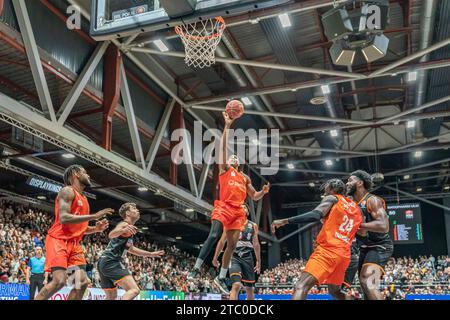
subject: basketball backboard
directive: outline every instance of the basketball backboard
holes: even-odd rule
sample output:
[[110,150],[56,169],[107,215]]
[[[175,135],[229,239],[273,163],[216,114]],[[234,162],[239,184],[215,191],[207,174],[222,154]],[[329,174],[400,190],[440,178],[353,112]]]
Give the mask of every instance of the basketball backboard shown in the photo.
[[290,1],[288,0],[175,0],[92,0],[91,5],[91,36],[98,41],[129,36],[134,34],[160,30],[171,28],[184,23],[188,23],[217,16],[221,16],[225,18],[261,9],[273,7]]

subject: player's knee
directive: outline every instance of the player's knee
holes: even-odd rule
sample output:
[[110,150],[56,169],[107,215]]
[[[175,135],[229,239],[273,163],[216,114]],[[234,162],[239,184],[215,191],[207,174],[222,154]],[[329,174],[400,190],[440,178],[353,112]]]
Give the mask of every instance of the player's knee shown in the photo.
[[236,282],[232,284],[232,290],[235,291],[239,291],[241,289],[242,285],[240,282]]
[[53,281],[54,285],[58,291],[62,289],[66,284],[66,278],[64,277],[57,277],[59,278],[54,278]]

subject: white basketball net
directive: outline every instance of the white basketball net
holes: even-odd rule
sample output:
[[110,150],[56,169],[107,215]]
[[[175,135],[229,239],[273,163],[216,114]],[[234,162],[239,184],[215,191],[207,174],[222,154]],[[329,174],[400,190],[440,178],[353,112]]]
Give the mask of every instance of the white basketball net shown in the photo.
[[215,18],[175,27],[176,33],[180,36],[185,47],[185,61],[187,65],[196,68],[201,68],[208,67],[215,63],[215,51],[221,39],[226,26],[222,17],[217,17]]

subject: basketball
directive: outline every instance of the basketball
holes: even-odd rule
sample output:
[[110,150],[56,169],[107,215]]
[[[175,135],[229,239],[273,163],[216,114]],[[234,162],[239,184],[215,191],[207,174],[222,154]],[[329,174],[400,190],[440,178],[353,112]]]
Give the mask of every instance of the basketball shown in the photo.
[[231,119],[235,119],[239,118],[243,115],[244,111],[244,106],[242,102],[238,100],[231,100],[226,106],[226,112]]

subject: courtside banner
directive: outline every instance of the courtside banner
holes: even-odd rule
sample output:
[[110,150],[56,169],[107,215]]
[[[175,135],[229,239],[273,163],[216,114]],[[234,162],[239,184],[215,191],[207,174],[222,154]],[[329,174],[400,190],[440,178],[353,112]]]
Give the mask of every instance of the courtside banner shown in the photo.
[[11,284],[7,283],[9,284],[0,284],[0,300],[29,300],[29,286],[25,284]]
[[185,293],[181,292],[161,291],[141,291],[140,295],[134,300],[185,300]]
[[[292,299],[292,295],[284,295],[260,294],[256,294],[255,296],[255,300],[290,300]],[[307,298],[309,300],[332,300],[331,296],[327,294],[322,294],[324,295],[308,295]],[[245,294],[241,294],[240,296],[239,294],[239,300],[246,300],[246,296]]]
[[450,295],[407,295],[405,300],[450,300]]
[[[105,300],[106,296],[103,290],[98,288],[88,288],[85,293],[83,297],[83,300]],[[50,300],[67,300],[67,299],[72,288],[70,287],[64,287],[50,298]],[[117,296],[119,301],[125,292],[126,291],[119,289],[117,293]]]

